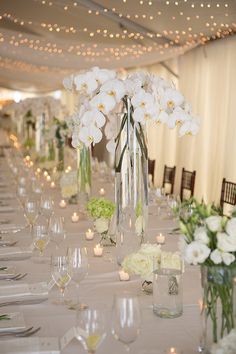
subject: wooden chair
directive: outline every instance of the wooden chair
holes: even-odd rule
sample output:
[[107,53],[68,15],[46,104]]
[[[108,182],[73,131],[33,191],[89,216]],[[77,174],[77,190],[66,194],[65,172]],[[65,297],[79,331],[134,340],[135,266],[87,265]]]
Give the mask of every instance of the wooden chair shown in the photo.
[[183,168],[182,169],[181,185],[180,190],[180,198],[182,202],[184,198],[184,191],[186,191],[186,190],[190,192],[189,194],[189,198],[193,196],[194,194],[195,179],[196,175],[196,171],[190,172],[192,171],[188,171]]
[[235,206],[236,204],[236,183],[235,183],[228,181],[227,182],[225,178],[223,178],[222,184],[220,201],[220,205],[222,208],[223,210],[225,203],[230,205]]
[[152,160],[148,159],[148,174],[152,176],[152,182],[154,185],[154,180],[155,164],[155,160]]
[[165,165],[164,168],[163,182],[162,187],[165,188],[166,184],[169,185],[170,185],[170,189],[169,193],[167,192],[166,194],[173,194],[174,188],[175,176],[176,170],[176,166],[172,167],[169,167]]

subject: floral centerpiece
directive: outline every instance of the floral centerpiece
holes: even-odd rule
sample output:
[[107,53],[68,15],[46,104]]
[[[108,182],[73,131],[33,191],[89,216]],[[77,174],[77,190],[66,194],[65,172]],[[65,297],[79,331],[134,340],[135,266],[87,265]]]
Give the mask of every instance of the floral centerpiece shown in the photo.
[[53,122],[53,123],[55,127],[55,135],[56,143],[58,151],[57,160],[58,161],[57,168],[59,171],[63,171],[64,169],[64,153],[65,143],[65,139],[68,133],[68,127],[66,122],[62,120],[60,120],[54,117]]
[[89,214],[94,220],[94,226],[96,230],[101,236],[101,238],[100,243],[105,246],[108,245],[115,245],[115,242],[110,235],[108,235],[109,228],[110,222],[115,211],[115,207],[114,203],[107,199],[103,198],[91,198],[87,205],[87,210]]
[[160,245],[152,244],[142,244],[138,252],[132,253],[125,257],[122,263],[122,266],[125,271],[132,274],[140,275],[142,279],[148,282],[152,282],[153,276],[154,265],[158,267],[173,269],[182,269],[182,263],[179,252],[168,252],[162,251]]
[[[77,149],[84,145],[88,146],[100,142],[103,136],[102,127],[108,140],[107,149],[115,154],[116,188],[116,211],[118,231],[123,232],[132,226],[134,235],[139,236],[140,241],[143,239],[147,222],[148,192],[148,172],[147,167],[148,153],[145,128],[148,123],[165,123],[169,128],[173,128],[177,125],[181,126],[179,132],[180,136],[187,134],[196,134],[199,128],[198,120],[192,116],[191,108],[181,93],[175,88],[173,84],[155,75],[141,72],[132,74],[124,79],[120,79],[115,71],[95,67],[86,72],[65,78],[64,85],[67,89],[79,93],[79,103],[75,113],[71,116],[72,144]],[[138,205],[142,206],[137,214]]]
[[187,208],[187,212],[181,212],[179,217],[180,219],[180,229],[184,236],[184,240],[182,240],[181,247],[184,258],[189,264],[201,266],[202,282],[204,292],[203,297],[203,310],[207,323],[211,322],[212,330],[212,338],[209,338],[209,331],[203,335],[204,345],[207,353],[211,341],[216,342],[223,336],[231,331],[234,326],[233,303],[233,279],[236,274],[236,215],[235,211],[230,218],[221,215],[221,209],[213,205],[207,205],[203,203],[199,203],[193,199]]

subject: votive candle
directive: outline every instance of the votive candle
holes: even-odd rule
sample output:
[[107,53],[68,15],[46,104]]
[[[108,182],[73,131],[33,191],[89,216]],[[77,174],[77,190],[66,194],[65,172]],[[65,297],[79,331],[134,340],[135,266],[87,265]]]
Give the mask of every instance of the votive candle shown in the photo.
[[120,269],[119,274],[120,281],[128,281],[130,278],[128,273],[123,270],[121,270]]
[[66,208],[66,201],[63,199],[62,199],[59,204],[60,207],[62,208]]
[[90,229],[89,228],[86,232],[86,239],[88,240],[92,240],[94,237],[94,232]]
[[103,247],[99,244],[97,244],[94,248],[94,255],[97,257],[101,257],[103,253]]
[[79,216],[77,212],[73,212],[73,213],[71,217],[72,222],[76,223],[77,222],[79,221]]
[[158,244],[164,244],[165,242],[165,234],[164,236],[161,232],[160,234],[156,236],[156,240]]

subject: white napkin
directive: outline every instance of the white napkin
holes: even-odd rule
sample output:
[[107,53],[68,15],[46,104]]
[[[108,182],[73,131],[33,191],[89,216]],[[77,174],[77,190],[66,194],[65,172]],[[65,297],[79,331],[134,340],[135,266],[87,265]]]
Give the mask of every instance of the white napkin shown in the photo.
[[1,303],[6,302],[23,301],[30,300],[40,300],[47,299],[48,297],[48,286],[46,282],[39,282],[41,283],[29,284],[24,283],[19,284],[15,284],[3,286],[0,287],[0,301]]
[[41,354],[59,354],[60,352],[59,346],[59,342],[58,338],[54,337],[49,338],[39,337],[30,337],[26,338],[18,338],[9,340],[5,340],[1,342],[1,352],[5,354]]
[[21,260],[30,258],[32,256],[32,252],[31,248],[27,247],[5,247],[0,249],[0,261],[15,260]]
[[5,232],[9,231],[9,232],[11,231],[20,230],[24,228],[26,226],[22,224],[18,225],[14,224],[1,224],[0,227],[0,232],[3,231],[7,231]]

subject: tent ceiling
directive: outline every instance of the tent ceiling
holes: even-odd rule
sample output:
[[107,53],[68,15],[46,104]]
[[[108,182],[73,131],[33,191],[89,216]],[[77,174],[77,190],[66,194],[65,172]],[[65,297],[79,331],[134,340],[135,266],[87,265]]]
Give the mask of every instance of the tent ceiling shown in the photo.
[[97,65],[102,67],[119,68],[125,68],[149,64],[168,59],[181,54],[203,43],[213,39],[225,37],[236,32],[236,1],[232,0],[177,0],[60,0],[1,0],[0,7],[0,85],[23,90],[46,91],[60,88],[62,79],[67,74]]

